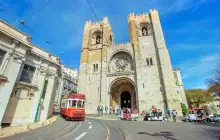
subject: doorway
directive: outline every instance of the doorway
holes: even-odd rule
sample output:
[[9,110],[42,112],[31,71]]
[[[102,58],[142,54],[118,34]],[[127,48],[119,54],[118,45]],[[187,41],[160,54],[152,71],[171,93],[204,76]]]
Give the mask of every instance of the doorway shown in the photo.
[[125,91],[121,93],[121,108],[125,108],[123,107],[128,108],[126,107],[131,108],[131,96],[129,92],[127,91]]

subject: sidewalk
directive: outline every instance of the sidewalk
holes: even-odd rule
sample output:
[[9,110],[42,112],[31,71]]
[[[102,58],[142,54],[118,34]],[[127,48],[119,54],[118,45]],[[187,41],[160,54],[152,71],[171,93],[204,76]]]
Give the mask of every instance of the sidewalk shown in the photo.
[[36,123],[23,124],[14,126],[7,127],[0,129],[0,138],[7,137],[15,134],[19,134],[20,133],[29,131],[43,126],[53,123],[57,120],[57,116],[53,116],[47,120],[42,122]]
[[[113,115],[99,114],[88,114],[87,113],[86,118],[98,119],[107,120],[118,120],[118,116],[117,115]],[[139,118],[135,119],[138,121],[143,121],[143,116],[140,116],[139,114]]]
[[[86,118],[98,119],[107,120],[118,120],[118,116],[114,115],[99,114],[88,114],[87,113]],[[143,121],[144,117],[140,115],[138,116],[140,117],[135,120],[137,121]],[[183,122],[181,119],[183,118],[178,116],[177,115],[176,122]],[[167,118],[169,119],[165,121],[167,122],[173,122],[173,118],[171,117],[172,118]]]

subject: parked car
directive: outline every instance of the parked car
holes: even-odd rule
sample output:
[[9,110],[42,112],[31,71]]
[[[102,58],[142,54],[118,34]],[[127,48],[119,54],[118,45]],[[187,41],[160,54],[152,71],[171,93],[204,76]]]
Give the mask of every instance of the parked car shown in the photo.
[[215,114],[217,115],[214,115],[213,119],[215,123],[216,122],[220,122],[220,114]]
[[216,123],[220,122],[220,114],[212,114],[212,116],[211,114],[207,120],[209,122],[216,122]]

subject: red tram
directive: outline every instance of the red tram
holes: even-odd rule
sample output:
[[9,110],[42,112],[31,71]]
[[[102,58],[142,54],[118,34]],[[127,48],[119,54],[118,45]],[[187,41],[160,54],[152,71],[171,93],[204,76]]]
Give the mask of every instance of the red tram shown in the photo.
[[63,99],[62,98],[61,104],[60,115],[64,117],[69,120],[85,120],[85,103],[86,99],[84,94],[80,94],[75,93],[71,94],[67,97]]

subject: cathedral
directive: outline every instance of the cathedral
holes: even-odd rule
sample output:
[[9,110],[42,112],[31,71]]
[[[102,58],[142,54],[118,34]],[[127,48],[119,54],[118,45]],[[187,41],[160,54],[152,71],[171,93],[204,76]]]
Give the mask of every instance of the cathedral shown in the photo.
[[78,92],[86,95],[86,113],[91,114],[97,113],[97,106],[99,105],[108,106],[136,108],[140,112],[146,109],[148,112],[154,105],[157,109],[161,109],[165,113],[168,108],[177,110],[178,114],[181,114],[181,103],[187,104],[186,98],[179,68],[172,68],[172,66],[168,50],[166,46],[159,17],[157,10],[153,9],[148,13],[134,15],[134,13],[129,14],[127,19],[128,23],[130,42],[117,44],[114,43],[114,35],[112,31],[110,23],[107,17],[104,17],[102,21],[93,23],[91,21],[87,21],[84,26],[84,31],[82,44],[78,88]]

